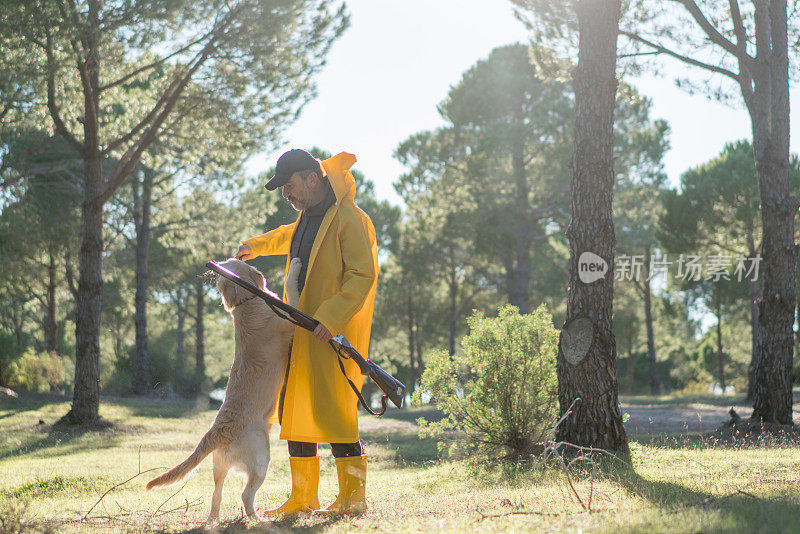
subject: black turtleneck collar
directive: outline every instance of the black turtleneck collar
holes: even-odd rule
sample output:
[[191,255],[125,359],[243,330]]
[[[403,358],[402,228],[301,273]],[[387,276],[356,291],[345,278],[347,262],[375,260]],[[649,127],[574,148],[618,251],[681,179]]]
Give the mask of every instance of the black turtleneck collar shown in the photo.
[[335,203],[336,198],[329,181],[325,178],[324,182],[326,190],[323,199],[315,205],[307,208],[306,215],[314,217],[317,216],[324,215],[328,208]]

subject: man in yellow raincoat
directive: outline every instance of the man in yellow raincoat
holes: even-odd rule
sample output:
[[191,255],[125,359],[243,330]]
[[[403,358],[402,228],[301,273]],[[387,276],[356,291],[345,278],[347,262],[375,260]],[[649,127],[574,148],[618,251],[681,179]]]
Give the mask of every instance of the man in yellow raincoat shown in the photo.
[[[298,284],[301,291],[299,309],[321,322],[314,333],[296,327],[276,417],[281,424],[280,438],[288,440],[292,481],[291,495],[283,505],[265,513],[272,516],[308,511],[327,513],[362,513],[365,509],[366,458],[359,440],[357,414],[357,399],[341,370],[337,355],[327,342],[332,336],[343,334],[361,354],[367,356],[378,271],[377,249],[374,227],[370,219],[354,202],[356,184],[350,168],[357,159],[352,154],[342,153],[321,162],[304,150],[293,149],[285,153],[278,159],[275,176],[264,186],[270,191],[282,186],[282,194],[300,214],[295,222],[242,242],[236,257],[243,260],[266,255],[287,255],[287,267],[292,258],[299,257],[302,263]],[[339,495],[331,506],[321,511],[318,499],[319,464],[316,443],[330,443],[337,464]],[[351,359],[343,359],[347,377],[360,389],[364,381],[359,368]]]

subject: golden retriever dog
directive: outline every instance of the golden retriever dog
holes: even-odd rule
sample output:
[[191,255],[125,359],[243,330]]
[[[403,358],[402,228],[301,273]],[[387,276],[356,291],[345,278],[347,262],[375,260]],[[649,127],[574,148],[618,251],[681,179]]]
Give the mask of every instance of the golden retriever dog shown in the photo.
[[[213,477],[215,485],[208,522],[218,521],[224,481],[230,468],[245,473],[247,481],[242,497],[246,513],[252,518],[259,518],[254,507],[255,494],[264,481],[270,460],[269,433],[270,426],[267,421],[275,410],[284,375],[294,328],[293,324],[277,316],[265,302],[248,291],[223,277],[218,277],[217,284],[224,307],[233,317],[235,337],[235,353],[226,389],[225,399],[211,427],[188,458],[172,469],[148,482],[147,489],[177,483],[194,470],[207,455],[213,453]],[[258,270],[239,260],[229,258],[222,265],[266,292],[266,280]],[[288,303],[296,307],[298,303],[297,280],[301,263],[296,257],[291,263],[287,274],[286,291]]]

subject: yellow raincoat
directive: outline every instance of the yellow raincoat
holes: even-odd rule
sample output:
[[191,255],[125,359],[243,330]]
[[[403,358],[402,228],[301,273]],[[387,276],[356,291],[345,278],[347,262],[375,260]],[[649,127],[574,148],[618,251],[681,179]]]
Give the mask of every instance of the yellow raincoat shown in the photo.
[[[378,272],[378,259],[374,226],[369,218],[354,202],[356,183],[349,169],[357,160],[353,154],[341,153],[321,162],[336,197],[336,202],[325,214],[311,250],[305,283],[299,303],[300,310],[320,321],[334,335],[343,334],[361,355],[367,357]],[[295,331],[284,398],[280,439],[295,441],[325,443],[353,443],[359,440],[357,416],[357,398],[341,372],[335,351],[329,345],[318,340],[307,330],[297,327]],[[300,217],[296,221],[245,241],[256,256],[286,254],[288,267],[291,240]],[[359,368],[352,360],[342,359],[347,375],[360,390],[364,381]],[[277,413],[271,422],[277,423]]]

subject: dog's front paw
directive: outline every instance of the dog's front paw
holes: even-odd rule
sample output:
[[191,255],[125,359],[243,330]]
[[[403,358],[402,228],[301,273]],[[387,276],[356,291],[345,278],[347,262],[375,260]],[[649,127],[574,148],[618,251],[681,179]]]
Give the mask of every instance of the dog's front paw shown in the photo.
[[292,306],[297,307],[299,302],[299,291],[298,289],[300,272],[302,265],[300,258],[292,258],[289,265],[285,282],[285,291],[287,298],[287,302]]
[[299,256],[291,259],[289,266],[289,274],[292,275],[292,274],[296,277],[300,270],[302,266],[302,262]]

